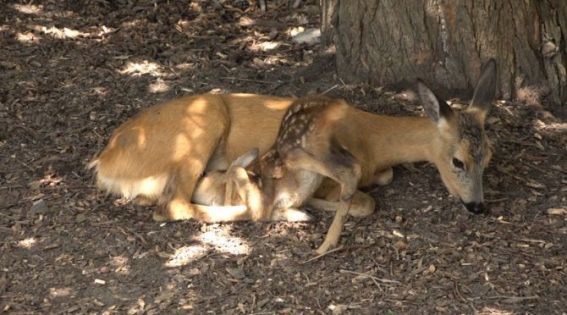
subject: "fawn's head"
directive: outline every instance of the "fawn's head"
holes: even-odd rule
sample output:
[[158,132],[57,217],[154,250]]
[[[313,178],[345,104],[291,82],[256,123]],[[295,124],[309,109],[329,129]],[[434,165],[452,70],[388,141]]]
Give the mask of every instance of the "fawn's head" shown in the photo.
[[243,204],[247,201],[239,189],[234,189],[236,184],[240,187],[247,177],[243,178],[247,168],[257,161],[259,153],[258,149],[253,149],[240,156],[232,162],[226,171],[212,171],[208,173],[200,179],[196,186],[192,196],[192,200],[197,203],[205,205],[216,206]]
[[488,164],[492,155],[490,143],[485,133],[484,126],[485,119],[496,89],[496,62],[492,59],[485,65],[476,87],[472,101],[467,108],[461,111],[453,111],[445,101],[439,98],[420,81],[417,85],[417,91],[427,114],[437,125],[440,135],[439,140],[436,144],[436,155],[434,161],[441,175],[443,182],[451,194],[459,198],[468,211],[475,213],[485,212],[482,179],[483,171]]

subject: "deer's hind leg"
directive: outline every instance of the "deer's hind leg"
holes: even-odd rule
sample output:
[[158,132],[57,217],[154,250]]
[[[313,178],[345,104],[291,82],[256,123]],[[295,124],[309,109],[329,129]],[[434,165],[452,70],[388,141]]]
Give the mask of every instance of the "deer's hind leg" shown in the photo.
[[168,190],[160,202],[161,206],[154,212],[153,217],[154,221],[174,221],[194,219],[204,222],[221,222],[245,220],[249,219],[249,215],[246,206],[207,206],[196,204],[191,202],[191,194],[194,190],[197,182],[201,175],[200,169],[193,164],[186,163],[177,170],[176,175],[168,186]]

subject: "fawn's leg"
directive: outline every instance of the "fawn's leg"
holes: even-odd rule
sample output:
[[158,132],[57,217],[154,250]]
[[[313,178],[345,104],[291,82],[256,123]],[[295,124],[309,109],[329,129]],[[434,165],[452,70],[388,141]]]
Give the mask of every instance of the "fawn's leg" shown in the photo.
[[292,169],[302,169],[314,172],[330,178],[339,183],[341,187],[341,191],[339,201],[340,205],[336,213],[330,228],[322,245],[317,249],[317,253],[323,253],[327,251],[338,244],[343,226],[350,207],[351,201],[356,191],[357,185],[361,175],[361,169],[355,158],[351,154],[345,150],[329,155],[322,160],[318,159],[301,149],[296,149],[287,153],[285,160],[288,167]]
[[272,214],[270,221],[277,221],[298,222],[304,222],[313,221],[313,216],[304,211],[298,209],[292,208],[287,208],[283,209],[275,209]]
[[391,183],[393,179],[393,169],[394,168],[390,167],[386,169],[375,173],[374,175],[373,182],[374,183],[378,185],[383,186],[387,185]]
[[[353,196],[348,214],[353,217],[366,217],[375,212],[376,202],[371,196],[358,190],[356,190]],[[340,186],[337,186],[337,189],[325,196],[325,199],[317,198],[310,198],[305,204],[319,210],[332,211],[334,212],[338,210],[340,205],[339,199],[340,193]]]
[[334,165],[333,169],[341,187],[341,192],[339,200],[340,205],[335,214],[335,216],[327,233],[324,241],[316,251],[318,254],[322,254],[326,252],[330,249],[337,246],[340,239],[340,235],[344,226],[350,208],[351,202],[356,191],[357,185],[361,175],[361,169],[359,164],[353,159],[351,165],[345,165],[341,168],[342,163],[336,164]]
[[170,192],[166,193],[165,200],[162,201],[162,206],[155,211],[152,218],[156,221],[174,221],[196,219],[205,222],[218,222],[244,220],[246,219],[246,206],[232,206],[228,207],[206,206],[195,204],[190,201],[191,195],[201,174],[201,170],[190,163],[186,163],[180,166],[176,173],[177,175],[172,181],[169,188]]
[[338,209],[335,214],[335,215],[323,242],[316,251],[318,255],[319,254],[323,254],[333,248],[337,246],[340,239],[340,235],[344,226],[348,213],[350,202],[343,201]]

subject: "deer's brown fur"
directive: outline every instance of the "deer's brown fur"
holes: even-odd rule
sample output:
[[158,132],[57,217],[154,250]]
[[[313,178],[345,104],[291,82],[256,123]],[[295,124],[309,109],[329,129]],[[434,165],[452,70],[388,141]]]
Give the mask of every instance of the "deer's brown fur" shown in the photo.
[[[263,154],[269,150],[276,140],[284,114],[295,99],[246,94],[213,95],[206,94],[181,98],[150,108],[127,122],[115,131],[107,146],[90,165],[96,168],[98,186],[113,193],[129,197],[144,196],[159,200],[163,206],[154,217],[160,220],[179,220],[193,218],[209,222],[247,219],[245,206],[223,207],[198,205],[190,201],[197,183],[205,172],[226,170],[230,162],[254,148]],[[462,201],[468,210],[477,213],[483,211],[482,173],[492,154],[484,130],[484,123],[490,103],[495,93],[496,65],[492,59],[484,67],[471,104],[464,111],[454,111],[422,83],[418,83],[417,89],[428,117],[397,117],[378,115],[362,111],[350,106],[341,106],[332,124],[333,144],[351,154],[360,167],[359,187],[390,182],[392,175],[391,166],[408,162],[429,161],[436,165],[448,190]],[[351,204],[351,212],[369,214],[374,210],[374,202],[370,196],[356,191]],[[342,189],[333,188],[318,191],[315,195],[331,201],[339,201]]]

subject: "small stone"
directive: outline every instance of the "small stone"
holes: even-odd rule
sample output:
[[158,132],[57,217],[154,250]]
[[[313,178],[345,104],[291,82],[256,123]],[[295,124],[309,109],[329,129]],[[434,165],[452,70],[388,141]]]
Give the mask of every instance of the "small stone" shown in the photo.
[[242,269],[238,268],[226,268],[226,271],[233,277],[237,279],[243,279],[245,276],[244,272]]
[[81,223],[87,220],[87,218],[85,214],[81,213],[76,216],[76,221],[77,223]]
[[265,305],[270,301],[269,298],[264,298],[266,299],[263,299],[259,301],[258,300],[257,306],[258,308],[262,308]]
[[407,243],[402,240],[398,240],[394,245],[395,248],[401,251],[406,250],[408,245],[407,244]]
[[436,267],[434,265],[430,265],[428,269],[427,270],[427,274],[431,274],[435,272],[436,271]]
[[563,215],[567,214],[567,208],[549,208],[548,210],[547,208],[547,213],[550,215]]
[[102,285],[106,284],[106,281],[105,281],[101,279],[95,279],[94,282],[95,284],[99,284]]
[[272,28],[268,35],[268,39],[271,40],[275,39],[278,35],[278,30],[274,28],[273,30]]
[[43,199],[37,200],[39,201],[34,202],[30,210],[30,211],[32,215],[39,214],[44,214],[48,212],[49,212],[49,208]]
[[336,304],[330,304],[328,307],[329,311],[330,309],[333,315],[339,315],[343,313],[348,310],[348,306],[346,305],[339,304],[335,305]]

